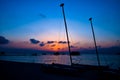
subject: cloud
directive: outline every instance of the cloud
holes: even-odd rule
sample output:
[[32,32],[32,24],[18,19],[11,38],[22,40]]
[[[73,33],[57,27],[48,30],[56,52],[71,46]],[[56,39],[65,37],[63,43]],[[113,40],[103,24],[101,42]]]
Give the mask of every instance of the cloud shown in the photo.
[[9,42],[9,40],[2,36],[0,36],[0,44],[8,44]]
[[57,46],[54,44],[52,45],[50,46],[52,47]]
[[42,18],[46,18],[46,15],[45,15],[41,13],[38,15],[42,17]]
[[34,44],[37,44],[41,41],[34,39],[30,39],[30,42]]
[[42,42],[39,44],[41,47],[45,46],[45,44],[46,43]]
[[62,44],[66,44],[68,42],[66,41],[60,41],[57,43]]
[[47,41],[47,44],[51,44],[56,42],[55,41]]
[[70,48],[76,48],[76,47],[71,45]]

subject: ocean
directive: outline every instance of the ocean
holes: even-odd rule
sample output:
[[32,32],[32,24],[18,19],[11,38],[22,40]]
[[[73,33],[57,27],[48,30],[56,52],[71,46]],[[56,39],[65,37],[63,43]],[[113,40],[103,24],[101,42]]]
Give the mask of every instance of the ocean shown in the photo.
[[[0,56],[0,60],[9,61],[20,62],[35,63],[36,63],[53,64],[51,63],[61,64],[70,65],[70,56],[68,55],[46,55],[30,56],[31,55],[27,56],[28,55],[24,56],[10,56],[4,55],[6,56]],[[109,54],[101,54],[100,56],[99,54],[100,60],[100,64],[103,66],[110,66],[110,68],[115,69],[116,69],[120,68],[120,55],[116,55],[112,54],[108,55]],[[72,56],[72,62],[76,64],[80,64],[91,65],[98,65],[97,60],[97,58],[95,54],[82,54],[78,56]]]

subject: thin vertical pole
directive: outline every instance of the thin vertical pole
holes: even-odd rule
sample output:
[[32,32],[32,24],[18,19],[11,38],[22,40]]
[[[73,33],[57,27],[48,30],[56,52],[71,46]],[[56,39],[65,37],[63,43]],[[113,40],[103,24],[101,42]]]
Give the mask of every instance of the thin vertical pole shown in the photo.
[[71,55],[70,44],[68,34],[67,25],[65,16],[64,7],[64,3],[63,3],[59,5],[61,6],[59,7],[62,7],[62,9],[64,20],[66,33],[68,46],[70,57],[70,61],[72,66],[72,59]]
[[98,51],[96,43],[95,35],[92,22],[92,18],[89,18],[90,23],[91,25],[93,37],[95,46],[96,54],[97,56],[98,66],[100,66],[100,61],[98,53]]

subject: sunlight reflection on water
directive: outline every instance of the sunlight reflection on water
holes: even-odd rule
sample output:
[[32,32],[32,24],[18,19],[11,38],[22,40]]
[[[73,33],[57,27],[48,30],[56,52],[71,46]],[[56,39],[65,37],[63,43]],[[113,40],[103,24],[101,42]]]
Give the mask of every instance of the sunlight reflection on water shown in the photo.
[[[21,62],[36,63],[53,64],[51,63],[61,64],[70,65],[70,59],[69,55],[41,55],[39,56],[0,56],[0,60],[5,60],[10,61]],[[97,61],[96,56],[95,54],[86,54],[84,55],[76,56],[72,56],[72,59],[73,63],[80,64],[95,65],[97,65]],[[100,55],[100,59],[101,65],[108,65],[112,68],[116,68],[120,67],[120,61],[119,63],[120,59],[120,55]]]

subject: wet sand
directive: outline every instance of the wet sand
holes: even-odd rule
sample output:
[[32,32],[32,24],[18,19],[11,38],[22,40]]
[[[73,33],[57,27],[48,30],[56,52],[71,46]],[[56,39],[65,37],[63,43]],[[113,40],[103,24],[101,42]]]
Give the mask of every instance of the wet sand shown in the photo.
[[101,74],[96,71],[91,71],[79,72],[79,75],[78,72],[76,76],[76,73],[74,76],[74,71],[71,75],[71,73],[67,74],[69,73],[64,73],[64,70],[63,73],[59,73],[55,71],[53,72],[46,71],[42,70],[41,65],[42,64],[32,63],[26,63],[16,62],[4,61],[0,61],[0,80],[118,80],[120,79],[118,75],[108,74],[105,73],[104,75],[103,73]]

